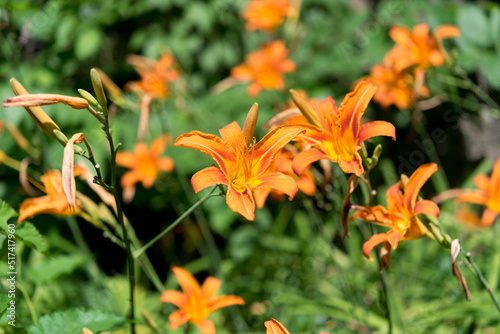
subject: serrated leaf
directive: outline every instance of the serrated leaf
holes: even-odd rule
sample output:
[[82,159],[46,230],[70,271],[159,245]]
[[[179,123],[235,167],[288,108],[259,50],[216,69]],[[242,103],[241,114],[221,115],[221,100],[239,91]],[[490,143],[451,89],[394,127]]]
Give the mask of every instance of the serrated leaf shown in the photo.
[[72,254],[70,255],[64,255],[54,256],[40,263],[39,263],[28,269],[28,276],[35,284],[40,285],[56,280],[60,276],[71,273],[80,266],[86,261],[85,257],[80,255]]
[[[29,247],[34,249],[42,253],[47,251],[47,246],[45,241],[43,237],[40,233],[35,226],[28,222],[24,222],[23,224],[19,225],[15,224],[15,240],[20,241],[24,243]],[[8,227],[8,220],[14,217],[18,216],[18,214],[9,204],[2,200],[0,200],[0,233],[7,236],[10,234]]]
[[464,38],[470,43],[479,45],[485,47],[489,46],[491,44],[489,28],[488,27],[488,22],[485,12],[475,5],[467,5],[459,6],[457,13],[457,24]]
[[103,41],[104,37],[103,32],[99,29],[95,27],[90,27],[92,28],[81,29],[76,39],[75,44],[75,55],[79,60],[83,60],[87,59],[91,57],[97,53]]
[[3,316],[7,309],[10,304],[10,300],[12,300],[5,294],[0,294],[0,318]]
[[126,321],[124,317],[93,310],[86,310],[81,308],[77,308],[53,313],[49,315],[42,316],[36,325],[32,325],[28,330],[28,334],[52,334],[56,333],[61,334],[81,334],[83,328],[87,328],[95,333],[108,330]]

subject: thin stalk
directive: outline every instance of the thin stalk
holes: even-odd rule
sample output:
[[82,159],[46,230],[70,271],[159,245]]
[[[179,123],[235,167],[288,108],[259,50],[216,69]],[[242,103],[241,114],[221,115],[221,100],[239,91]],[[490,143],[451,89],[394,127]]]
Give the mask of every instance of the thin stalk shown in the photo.
[[32,320],[34,324],[37,324],[37,317],[34,305],[22,281],[19,276],[17,278],[16,287],[20,290],[24,297],[28,307]]
[[106,115],[106,125],[103,127],[110,146],[111,156],[111,190],[114,196],[116,207],[117,218],[122,230],[123,241],[124,241],[127,259],[130,293],[130,310],[128,316],[130,323],[131,334],[135,334],[135,310],[134,299],[135,277],[135,264],[131,249],[130,242],[128,235],[127,229],[124,222],[123,212],[119,196],[116,185],[117,172],[116,163],[116,154],[117,148],[115,148],[109,126],[109,117]]
[[220,194],[212,194],[218,186],[214,186],[207,194],[194,204],[186,211],[175,221],[151,240],[145,245],[133,253],[133,258],[137,259],[150,247],[167,233],[174,228],[186,218],[192,212],[202,204],[208,199],[212,197],[220,196]]

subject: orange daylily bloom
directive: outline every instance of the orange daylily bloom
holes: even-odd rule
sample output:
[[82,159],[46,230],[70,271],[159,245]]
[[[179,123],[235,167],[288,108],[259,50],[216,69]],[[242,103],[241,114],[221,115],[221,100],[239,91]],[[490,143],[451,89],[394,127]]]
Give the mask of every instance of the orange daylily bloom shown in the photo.
[[368,80],[361,80],[352,92],[346,95],[340,107],[336,106],[335,101],[330,97],[319,102],[316,109],[319,126],[313,125],[304,125],[307,132],[299,137],[302,141],[314,147],[301,152],[294,160],[292,167],[298,175],[313,162],[323,159],[338,163],[345,173],[353,173],[360,176],[364,171],[359,151],[363,142],[368,139],[379,135],[389,136],[395,139],[395,129],[392,124],[384,121],[373,121],[360,126],[360,120],[370,100],[375,93],[376,87]]
[[[20,205],[18,223],[19,224],[30,217],[41,214],[50,214],[62,216],[74,216],[80,213],[81,209],[77,202],[74,209],[72,209],[69,204],[63,189],[63,185],[61,172],[58,170],[49,170],[39,178],[43,184],[42,190],[48,195],[45,196],[25,199]],[[74,170],[74,176],[85,174],[85,170],[78,166]]]
[[122,176],[121,181],[121,186],[124,188],[134,187],[135,183],[141,182],[144,188],[151,188],[160,171],[169,172],[174,169],[174,161],[170,158],[161,156],[170,141],[170,137],[167,135],[163,135],[160,137],[155,139],[149,149],[144,142],[137,143],[134,148],[134,152],[123,151],[116,154],[116,164],[131,169]]
[[135,55],[128,58],[129,61],[140,75],[142,79],[130,83],[132,89],[140,93],[145,94],[152,98],[166,99],[170,94],[169,82],[175,81],[179,76],[179,72],[174,67],[176,62],[172,54],[164,54],[156,63],[147,58]]
[[171,303],[180,308],[169,315],[169,318],[171,331],[189,321],[197,326],[203,334],[215,334],[215,327],[212,321],[207,319],[210,314],[219,309],[233,305],[245,305],[244,299],[234,295],[215,297],[215,295],[219,289],[221,284],[220,280],[210,276],[205,280],[201,287],[191,273],[184,269],[179,267],[171,267],[184,293],[175,290],[167,290],[163,292],[160,301],[164,303]]
[[249,54],[246,58],[244,63],[235,67],[231,71],[231,76],[237,79],[251,82],[248,88],[248,95],[255,96],[263,89],[275,89],[279,90],[284,88],[283,73],[293,72],[296,66],[294,62],[287,58],[289,53],[283,41],[278,40],[265,45],[258,50]]
[[[312,172],[307,168],[299,177],[295,174],[292,168],[292,162],[297,154],[295,147],[291,145],[287,145],[276,155],[270,168],[272,170],[282,173],[291,177],[297,182],[298,189],[308,196],[313,196],[316,191],[316,186]],[[273,199],[281,201],[284,197],[284,193],[280,190],[268,188],[262,188],[254,191],[254,195],[257,207],[261,208],[263,207],[268,196],[270,195]]]
[[390,253],[390,249],[396,249],[400,241],[420,238],[426,235],[427,229],[419,219],[417,214],[422,213],[431,215],[437,218],[439,215],[439,208],[435,203],[429,200],[418,200],[418,193],[423,185],[438,168],[435,163],[429,163],[418,167],[405,184],[399,181],[388,189],[387,194],[387,209],[380,205],[373,207],[364,207],[356,206],[358,210],[354,213],[353,218],[357,218],[372,223],[391,228],[388,232],[373,235],[363,246],[363,254],[370,259],[370,253],[374,247],[380,243],[384,243],[383,249],[386,253],[385,266],[383,267],[388,267],[388,257]]
[[[396,105],[397,108],[401,110],[407,108],[413,104],[415,97],[415,91],[413,86],[415,82],[415,79],[413,75],[409,73],[397,71],[393,68],[389,66],[379,64],[372,67],[369,76],[367,77],[377,88],[373,99],[377,102],[384,108],[386,108],[392,104]],[[425,86],[421,85],[418,89],[418,95],[424,97],[429,96],[429,91]]]
[[434,32],[430,33],[428,25],[424,23],[414,26],[413,31],[403,26],[397,26],[390,29],[389,34],[397,45],[393,50],[396,55],[389,55],[396,58],[394,66],[398,72],[414,65],[423,69],[433,67],[438,67],[443,65],[445,61],[445,52],[442,46],[442,40],[445,39],[460,36],[460,32],[458,28],[452,25],[443,25],[434,30]]
[[289,0],[252,0],[247,2],[246,6],[242,13],[242,17],[247,21],[245,28],[250,31],[257,30],[271,31],[279,27],[287,16],[295,10],[291,5]]
[[[270,321],[266,321],[265,324],[266,330],[266,334],[290,334],[288,330],[278,321],[275,319],[271,319]],[[320,334],[327,334],[329,333],[323,332]]]
[[219,130],[221,138],[211,134],[206,134],[199,131],[193,131],[178,137],[174,145],[198,150],[208,155],[217,162],[219,167],[208,167],[194,174],[191,181],[195,194],[207,187],[219,184],[227,185],[227,191],[226,202],[232,210],[242,215],[249,220],[254,220],[255,202],[252,191],[261,188],[273,188],[282,191],[292,199],[298,191],[297,185],[291,177],[279,172],[273,172],[269,168],[278,152],[290,141],[304,130],[295,126],[281,126],[271,131],[260,141],[250,147],[258,115],[258,105],[254,104],[247,116],[243,131],[235,121]]
[[484,226],[488,226],[492,225],[496,218],[500,213],[500,157],[494,165],[491,177],[481,174],[477,175],[474,179],[474,183],[478,189],[467,191],[457,197],[457,201],[462,202],[467,202],[487,206],[482,216],[482,223]]

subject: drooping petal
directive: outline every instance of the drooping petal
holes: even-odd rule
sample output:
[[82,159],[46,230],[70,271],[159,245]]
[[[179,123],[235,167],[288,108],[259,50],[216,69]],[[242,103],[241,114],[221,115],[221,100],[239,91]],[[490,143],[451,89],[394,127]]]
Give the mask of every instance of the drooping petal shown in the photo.
[[373,207],[363,207],[354,212],[353,218],[361,219],[367,222],[390,227],[391,223],[387,209],[380,205]]
[[380,272],[382,272],[384,270],[389,268],[390,256],[391,252],[391,248],[390,243],[386,241],[382,245],[380,255]]
[[491,226],[499,213],[496,211],[489,208],[486,208],[482,216],[482,224],[485,226]]
[[42,197],[25,199],[21,204],[19,211],[18,224],[22,223],[25,220],[32,216],[40,214],[52,214],[64,216],[68,216],[73,215],[77,213],[77,211],[70,211],[67,201],[65,197],[60,197],[56,199],[51,198],[48,196],[44,196]]
[[215,160],[221,169],[225,172],[226,170],[226,164],[235,160],[235,153],[232,147],[227,143],[215,135],[207,134],[197,131],[192,131],[178,137],[173,145],[190,148],[200,151],[208,155]]
[[228,183],[226,177],[219,168],[211,166],[213,167],[208,167],[201,170],[194,174],[191,179],[191,183],[194,191],[196,193],[208,187],[219,184],[227,185]]
[[373,121],[366,124],[362,125],[359,132],[358,141],[358,145],[359,145],[366,140],[373,137],[380,136],[387,136],[391,137],[395,140],[396,137],[395,132],[395,127],[391,123],[383,121]]
[[207,277],[203,284],[202,283],[201,290],[202,296],[208,301],[210,301],[215,295],[219,289],[221,285],[222,281],[214,277],[208,276],[210,277]]
[[340,133],[342,137],[350,131],[353,135],[357,137],[359,130],[359,122],[367,106],[374,94],[377,88],[370,80],[360,80],[353,91],[346,95],[340,107]]
[[259,183],[251,188],[271,188],[276,189],[286,194],[290,197],[290,201],[295,196],[298,190],[297,184],[292,177],[279,172],[270,173],[260,177],[255,182]]
[[475,204],[484,205],[488,202],[488,198],[487,194],[477,190],[471,190],[463,193],[459,195],[456,199],[457,202],[466,202]]
[[388,231],[386,235],[386,238],[389,243],[394,250],[396,249],[400,241],[403,240],[403,234],[392,229],[393,230]]
[[228,295],[226,296],[222,296],[215,299],[211,302],[210,302],[208,306],[210,309],[210,313],[215,311],[219,309],[234,305],[244,305],[245,301],[240,297],[233,295]]
[[65,195],[68,201],[69,207],[73,210],[75,210],[76,192],[76,186],[74,176],[74,144],[79,143],[83,141],[85,137],[83,133],[76,133],[69,139],[64,149],[64,153],[62,167],[62,183]]
[[370,256],[370,254],[373,248],[377,245],[387,240],[387,237],[385,233],[379,233],[381,234],[376,234],[372,236],[369,240],[364,243],[363,246],[362,251],[365,257],[366,257],[371,260],[369,261],[374,261]]
[[175,267],[175,265],[172,269],[184,293],[189,295],[193,293],[197,293],[200,291],[200,287],[198,283],[192,274],[186,270],[180,267]]
[[253,175],[260,175],[266,171],[271,164],[275,155],[287,144],[305,130],[298,126],[288,125],[284,125],[278,127],[270,132],[252,148],[252,152],[249,153],[253,158],[252,168],[254,171]]
[[135,170],[131,170],[131,171],[126,172],[122,177],[120,181],[122,188],[126,188],[129,187],[142,180],[142,175]]
[[177,329],[180,326],[189,321],[190,318],[191,317],[187,314],[182,310],[176,310],[169,315],[170,329],[173,330]]
[[219,130],[222,139],[230,145],[235,150],[233,151],[243,150],[245,146],[245,139],[242,131],[239,125],[235,121],[230,124],[226,126]]
[[215,334],[216,332],[215,326],[211,320],[206,319],[203,322],[196,324],[202,334]]
[[314,162],[323,159],[330,159],[323,152],[315,148],[310,148],[298,154],[294,159],[292,163],[292,167],[295,173],[299,175],[310,165]]
[[251,221],[255,219],[255,203],[252,194],[248,190],[241,193],[237,191],[229,184],[226,196],[226,202],[233,211],[238,213],[242,215],[247,219]]
[[426,214],[433,216],[438,219],[440,212],[438,205],[432,201],[428,200],[421,200],[416,203],[414,213],[417,214],[423,213]]
[[265,324],[266,329],[266,334],[290,334],[288,330],[278,321],[274,319],[269,320],[271,321],[266,321]]
[[271,188],[259,188],[257,189],[253,189],[252,191],[255,202],[257,207],[260,208],[264,207],[267,198],[271,192]]
[[405,206],[410,212],[414,211],[419,191],[426,181],[430,178],[432,174],[438,170],[437,164],[433,163],[423,165],[419,166],[411,176],[404,190],[403,200]]
[[175,290],[167,290],[162,293],[160,300],[163,303],[171,303],[180,308],[182,307],[182,305],[186,300],[186,296],[185,294]]
[[364,171],[361,158],[357,152],[354,156],[353,160],[349,161],[345,161],[341,159],[343,158],[339,156],[338,163],[344,173],[348,174],[351,173],[355,174],[357,176],[361,176],[361,175]]
[[434,36],[435,34],[436,38],[441,40],[444,39],[461,36],[460,35],[460,31],[456,26],[452,25],[440,25],[434,32]]

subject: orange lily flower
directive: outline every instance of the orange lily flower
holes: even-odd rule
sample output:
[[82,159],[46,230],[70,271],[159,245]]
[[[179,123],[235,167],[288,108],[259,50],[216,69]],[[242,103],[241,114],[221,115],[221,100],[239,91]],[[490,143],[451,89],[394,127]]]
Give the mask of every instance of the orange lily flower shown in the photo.
[[[39,178],[43,184],[43,186],[38,186],[48,195],[40,197],[26,199],[20,204],[18,223],[19,224],[30,217],[41,214],[50,214],[62,216],[74,216],[80,213],[81,209],[77,202],[74,210],[70,207],[63,189],[62,176],[60,170],[49,170]],[[75,176],[80,175],[85,173],[85,170],[77,166],[74,171]]]
[[384,121],[373,121],[360,126],[360,120],[370,100],[374,94],[376,87],[368,80],[361,80],[352,92],[346,95],[340,107],[336,106],[335,101],[330,97],[319,102],[316,109],[318,125],[304,125],[306,133],[300,136],[301,140],[314,147],[301,152],[294,160],[292,166],[295,172],[299,175],[313,162],[323,159],[338,163],[345,173],[353,173],[360,176],[364,171],[359,151],[363,142],[368,139],[380,135],[389,136],[395,139],[395,129],[392,124]]
[[258,50],[249,54],[246,58],[244,63],[235,67],[231,71],[231,76],[237,79],[251,82],[248,88],[248,95],[255,96],[263,89],[275,89],[279,90],[284,88],[283,73],[293,72],[296,66],[294,62],[287,58],[289,53],[283,41],[278,40],[265,45]]
[[247,2],[246,6],[242,13],[242,17],[247,21],[245,28],[250,31],[257,30],[271,31],[279,27],[284,20],[290,13],[294,11],[293,7],[291,5],[289,0],[252,0]]
[[144,57],[134,55],[129,57],[128,60],[134,67],[136,71],[140,74],[142,80],[135,81],[130,83],[132,89],[140,93],[145,94],[152,98],[165,99],[170,95],[170,91],[168,83],[176,80],[179,76],[179,72],[173,68],[175,65],[175,60],[172,54],[164,54],[156,63]]
[[445,52],[442,46],[442,40],[445,39],[460,36],[460,32],[458,28],[452,25],[443,25],[435,29],[433,33],[430,33],[428,25],[424,23],[414,26],[413,31],[403,26],[392,27],[389,34],[397,45],[392,52],[397,53],[397,58],[395,62],[395,70],[400,71],[414,65],[423,69],[433,67],[438,67],[443,65],[445,61]]
[[[299,177],[295,174],[292,168],[292,162],[297,154],[295,147],[291,145],[287,145],[276,155],[270,168],[271,169],[289,176],[293,178],[297,183],[298,189],[305,194],[312,197],[316,191],[316,186],[312,172],[307,168]],[[266,200],[269,195],[275,200],[281,201],[284,197],[284,193],[280,190],[268,188],[262,188],[254,191],[254,195],[257,207],[262,208],[264,205]]]
[[169,318],[171,331],[189,321],[197,326],[203,334],[215,334],[215,327],[212,321],[207,319],[210,314],[219,309],[233,305],[244,305],[245,303],[243,299],[235,295],[231,295],[216,297],[215,296],[221,285],[221,281],[213,277],[208,277],[201,287],[191,273],[184,269],[179,267],[171,267],[184,293],[175,290],[167,290],[163,292],[160,300],[164,303],[171,303],[180,308],[169,315]]
[[148,189],[152,187],[160,171],[169,172],[174,169],[174,161],[170,158],[161,156],[170,141],[170,137],[167,135],[163,135],[154,140],[149,149],[144,142],[137,143],[134,147],[134,152],[123,151],[116,154],[116,164],[131,169],[122,176],[121,181],[121,185],[124,189],[134,187],[136,182],[141,182],[144,188]]
[[[415,92],[413,86],[415,79],[413,75],[409,73],[396,71],[392,67],[380,64],[379,64],[372,67],[369,76],[367,77],[377,88],[373,99],[378,102],[384,109],[393,104],[400,110],[407,108],[413,104],[415,97]],[[421,85],[419,88],[418,95],[424,97],[429,96],[429,91],[425,86]]]
[[298,190],[296,183],[291,177],[279,172],[272,172],[269,167],[277,153],[290,141],[304,130],[295,126],[282,126],[270,131],[261,141],[251,146],[258,115],[258,105],[254,104],[250,110],[246,119],[243,131],[235,121],[219,130],[221,138],[211,134],[206,134],[199,131],[192,131],[177,138],[174,145],[198,150],[208,155],[217,162],[219,167],[208,167],[194,174],[191,181],[195,194],[212,185],[220,184],[227,185],[227,191],[226,202],[232,210],[242,215],[249,220],[254,220],[255,202],[252,191],[261,188],[273,188],[282,191],[292,199]]
[[[266,329],[266,334],[290,334],[288,330],[278,321],[275,319],[271,319],[270,321],[266,321],[265,324]],[[327,334],[329,333],[323,332],[320,334]]]
[[383,247],[386,257],[382,265],[381,270],[388,267],[388,258],[391,248],[395,250],[400,241],[420,238],[426,235],[427,229],[419,219],[417,214],[422,213],[431,215],[437,218],[439,215],[439,208],[435,203],[429,200],[418,200],[418,193],[423,185],[438,168],[435,163],[429,163],[418,167],[405,184],[399,181],[388,189],[387,194],[387,209],[380,205],[373,207],[364,207],[356,206],[358,210],[354,213],[353,218],[357,218],[372,223],[391,228],[388,232],[373,235],[363,246],[363,254],[370,259],[370,253],[374,247],[380,243],[384,243]]
[[457,197],[457,201],[462,202],[467,202],[482,205],[487,207],[483,213],[482,218],[482,224],[485,226],[491,226],[500,212],[500,159],[498,159],[494,165],[492,174],[490,179],[488,176],[481,174],[477,175],[474,179],[474,183],[478,189],[467,191]]

